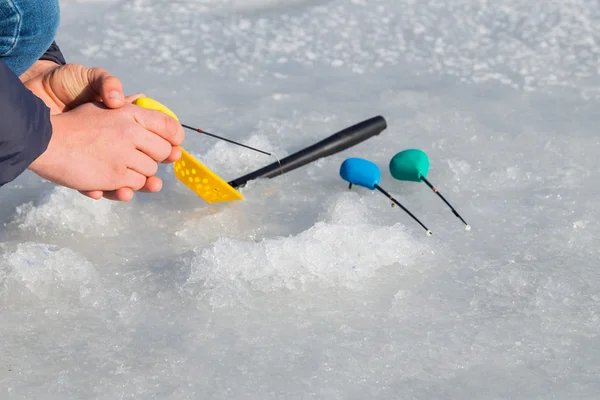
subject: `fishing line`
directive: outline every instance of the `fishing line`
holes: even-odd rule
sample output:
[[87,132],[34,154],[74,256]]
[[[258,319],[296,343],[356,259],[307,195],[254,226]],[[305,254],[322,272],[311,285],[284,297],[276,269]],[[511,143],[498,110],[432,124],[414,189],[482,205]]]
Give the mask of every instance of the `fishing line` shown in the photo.
[[228,139],[211,133],[201,129],[202,128],[196,128],[185,124],[181,124],[184,128],[200,133],[202,133],[224,141],[226,141],[233,144],[250,149],[254,151],[259,152],[266,155],[271,156],[272,154],[267,152],[247,145]]
[[274,152],[273,154],[277,160],[277,164],[278,163],[281,174],[282,176],[284,173],[283,167],[279,158]]
[[434,193],[438,195],[445,204],[449,207],[453,214],[463,222],[467,231],[471,230],[471,227],[454,208],[444,197],[434,185],[427,180],[430,164],[429,158],[425,152],[419,149],[407,149],[396,154],[391,160],[389,164],[389,169],[392,176],[396,179],[401,181],[424,182]]
[[425,229],[427,236],[432,236],[432,232],[413,214],[389,193],[379,185],[381,176],[380,168],[372,162],[368,160],[360,158],[348,158],[342,164],[339,173],[342,178],[349,183],[349,190],[354,185],[360,186],[372,190],[376,190],[384,195],[396,205],[397,205],[404,211],[424,229]]

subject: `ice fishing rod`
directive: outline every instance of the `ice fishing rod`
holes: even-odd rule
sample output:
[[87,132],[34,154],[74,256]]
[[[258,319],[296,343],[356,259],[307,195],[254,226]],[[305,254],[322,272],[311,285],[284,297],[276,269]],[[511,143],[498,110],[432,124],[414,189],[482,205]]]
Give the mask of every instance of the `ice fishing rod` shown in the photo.
[[440,197],[451,210],[455,216],[461,220],[465,226],[465,230],[469,231],[471,227],[450,204],[441,194],[436,187],[431,184],[426,178],[430,167],[430,162],[426,153],[418,149],[407,149],[396,154],[391,160],[389,164],[389,169],[391,174],[395,179],[403,181],[423,182],[435,193]]
[[386,196],[390,200],[393,202],[392,206],[397,205],[401,208],[426,230],[426,236],[431,236],[432,232],[416,217],[397,200],[380,186],[381,173],[379,167],[372,162],[361,158],[349,158],[344,161],[340,168],[340,176],[349,183],[349,189],[351,189],[353,185],[364,187],[371,190],[377,190]]
[[[373,136],[377,135],[387,127],[387,123],[383,117],[377,116],[354,125],[332,135],[325,139],[272,164],[238,178],[228,183],[194,157],[180,146],[182,157],[174,163],[174,175],[191,190],[210,204],[217,202],[223,202],[241,200],[245,197],[236,188],[244,186],[250,180],[261,178],[270,178],[298,168],[320,158],[334,154],[353,146]],[[135,100],[134,104],[149,109],[160,111],[179,121],[178,116],[162,104],[151,98],[143,97]],[[184,126],[185,128],[208,133],[200,129]]]
[[310,146],[296,152],[284,158],[277,162],[274,162],[264,167],[228,182],[231,187],[236,188],[243,187],[248,182],[252,180],[264,178],[271,178],[278,176],[296,169],[321,158],[329,156],[347,149],[372,137],[380,133],[387,128],[387,121],[381,116],[376,116],[356,124],[334,134]]

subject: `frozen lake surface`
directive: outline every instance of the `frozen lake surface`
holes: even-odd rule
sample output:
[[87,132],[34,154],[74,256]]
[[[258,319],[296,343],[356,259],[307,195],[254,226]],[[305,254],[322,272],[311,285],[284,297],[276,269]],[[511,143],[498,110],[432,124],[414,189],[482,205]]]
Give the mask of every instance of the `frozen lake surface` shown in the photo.
[[[142,92],[169,106],[182,121],[284,156],[355,123],[381,114],[389,127],[378,136],[351,149],[272,180],[253,182],[242,190],[245,201],[209,206],[174,178],[171,165],[160,167],[165,189],[159,194],[138,194],[132,203],[96,202],[27,173],[0,190],[0,394],[3,399],[504,399],[595,399],[600,391],[600,294],[598,204],[600,78],[600,5],[587,0],[139,0],[105,1],[61,0],[63,16],[57,40],[69,62],[104,67],[121,78],[127,94]],[[225,179],[234,179],[275,159],[187,131],[184,147]],[[428,178],[473,227],[470,232],[424,184],[394,181],[386,168],[392,155],[410,147],[427,151],[432,163]],[[434,232],[432,237],[379,193],[359,188],[349,191],[337,171],[347,157],[365,157],[382,168],[382,185]]]

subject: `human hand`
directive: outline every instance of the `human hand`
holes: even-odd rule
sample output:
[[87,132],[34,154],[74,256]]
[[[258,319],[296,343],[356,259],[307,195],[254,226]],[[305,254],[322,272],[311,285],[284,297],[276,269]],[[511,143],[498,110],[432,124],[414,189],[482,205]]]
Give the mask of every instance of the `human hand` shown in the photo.
[[127,188],[132,191],[138,191],[148,185],[148,179],[156,174],[159,162],[166,160],[172,152],[173,145],[178,147],[182,142],[184,137],[183,128],[176,120],[161,112],[126,103],[119,109],[110,110],[99,101],[82,105],[70,111],[52,116],[53,134],[46,151],[31,164],[29,169],[42,177],[60,185],[81,191],[106,191],[111,192]]
[[[75,108],[83,104],[91,102],[102,102],[106,107],[115,109],[121,107],[126,103],[130,103],[145,95],[139,94],[124,96],[120,80],[102,68],[88,68],[78,64],[70,64],[52,67],[45,64],[40,66],[34,71],[28,71],[30,77],[23,82],[27,88],[44,101],[51,111],[52,116]],[[133,198],[134,192],[131,188],[124,187],[111,191],[105,192],[98,190],[80,191],[83,195],[96,199],[105,198],[113,200],[128,201]],[[159,192],[162,187],[162,180],[154,175],[148,177],[146,183],[139,191],[145,192]],[[181,152],[178,146],[173,146],[171,152],[167,158],[159,162],[163,163],[171,163],[181,158]]]

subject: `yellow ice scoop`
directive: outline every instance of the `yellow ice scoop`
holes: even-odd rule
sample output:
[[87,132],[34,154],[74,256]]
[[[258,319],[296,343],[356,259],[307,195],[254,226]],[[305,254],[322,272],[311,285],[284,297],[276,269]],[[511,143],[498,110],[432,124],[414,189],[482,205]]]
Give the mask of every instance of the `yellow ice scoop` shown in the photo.
[[[210,204],[217,202],[225,202],[244,199],[243,195],[231,186],[224,180],[181,147],[182,157],[174,163],[174,171],[176,178],[183,183],[200,197]],[[169,109],[160,103],[148,97],[144,97],[136,99],[134,104],[149,109],[160,111],[174,118],[179,121],[178,117]]]

